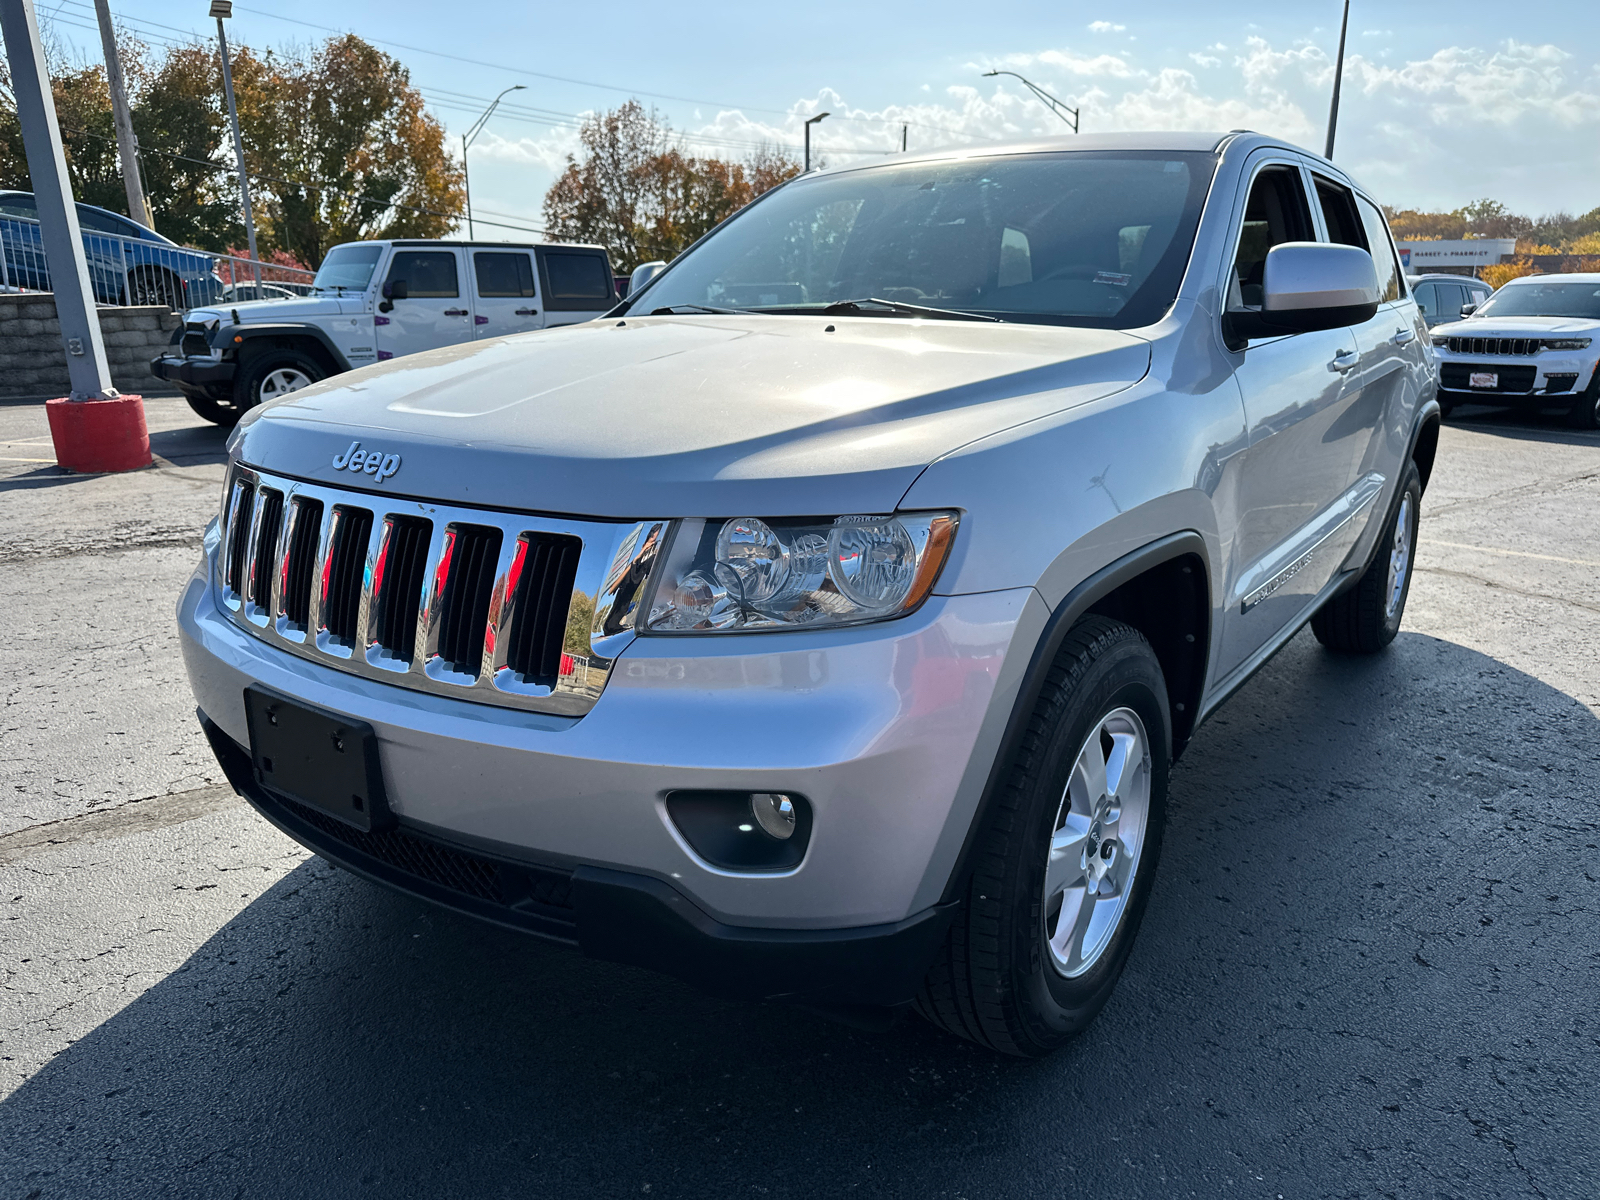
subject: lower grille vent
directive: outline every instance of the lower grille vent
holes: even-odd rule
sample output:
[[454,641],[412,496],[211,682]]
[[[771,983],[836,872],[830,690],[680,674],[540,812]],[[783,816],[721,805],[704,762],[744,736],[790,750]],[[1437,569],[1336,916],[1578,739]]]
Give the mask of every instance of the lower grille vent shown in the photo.
[[443,596],[437,652],[441,660],[460,674],[477,676],[481,668],[489,607],[501,542],[501,530],[478,525],[456,525],[450,529],[447,553],[449,561]]
[[367,551],[372,525],[371,511],[339,505],[334,508],[333,547],[328,563],[324,599],[324,627],[344,646],[353,647],[356,643],[360,603],[364,580]]
[[524,907],[530,902],[545,909],[566,910],[568,921],[573,907],[571,872],[489,859],[401,828],[372,833],[358,830],[317,810],[275,794],[275,798],[296,817],[324,834],[394,869],[458,893],[496,905]]

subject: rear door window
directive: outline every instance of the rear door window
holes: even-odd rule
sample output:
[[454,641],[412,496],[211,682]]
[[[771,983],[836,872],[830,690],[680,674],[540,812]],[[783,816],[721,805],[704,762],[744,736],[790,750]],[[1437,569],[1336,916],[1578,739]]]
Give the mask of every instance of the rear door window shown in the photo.
[[1332,243],[1368,249],[1369,245],[1356,209],[1353,195],[1347,188],[1320,177],[1315,177],[1316,189],[1329,239]]
[[479,296],[486,298],[533,298],[536,294],[531,261],[528,252],[480,252],[473,254],[474,268]]

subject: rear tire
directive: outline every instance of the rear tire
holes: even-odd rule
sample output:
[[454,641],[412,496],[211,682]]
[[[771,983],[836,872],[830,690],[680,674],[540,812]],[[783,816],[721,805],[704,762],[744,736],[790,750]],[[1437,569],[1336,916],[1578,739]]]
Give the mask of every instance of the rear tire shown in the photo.
[[935,1025],[997,1051],[1023,1057],[1044,1056],[1085,1029],[1108,1000],[1127,960],[1150,895],[1163,834],[1170,751],[1170,724],[1165,683],[1156,655],[1141,633],[1119,622],[1091,615],[1068,632],[1016,751],[1005,768],[975,847],[963,903],[918,996],[917,1009]]
[[1414,569],[1422,479],[1414,462],[1408,461],[1372,561],[1355,586],[1328,601],[1311,619],[1312,631],[1320,643],[1337,653],[1375,654],[1387,647],[1399,631]]

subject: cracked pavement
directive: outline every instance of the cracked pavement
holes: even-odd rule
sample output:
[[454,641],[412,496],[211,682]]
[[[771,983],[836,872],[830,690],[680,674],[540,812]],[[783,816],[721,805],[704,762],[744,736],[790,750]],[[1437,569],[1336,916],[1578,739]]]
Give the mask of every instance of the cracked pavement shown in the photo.
[[220,439],[171,400],[149,406],[165,467],[129,477],[62,480],[47,466],[13,462],[41,435],[42,412],[0,406],[0,488],[12,538],[0,552],[4,710],[0,717],[0,1199],[171,1196],[875,1195],[908,1196],[1593,1198],[1600,1175],[1600,684],[1592,618],[1600,598],[1600,435],[1470,409],[1447,427],[1423,511],[1418,567],[1403,635],[1381,658],[1341,661],[1301,634],[1202,729],[1174,773],[1166,846],[1140,940],[1114,999],[1086,1036],[1044,1063],[1003,1061],[912,1020],[869,1034],[787,1007],[726,1004],[679,984],[435,911],[338,872],[283,837],[230,795],[198,735],[172,632],[172,604],[220,491]]

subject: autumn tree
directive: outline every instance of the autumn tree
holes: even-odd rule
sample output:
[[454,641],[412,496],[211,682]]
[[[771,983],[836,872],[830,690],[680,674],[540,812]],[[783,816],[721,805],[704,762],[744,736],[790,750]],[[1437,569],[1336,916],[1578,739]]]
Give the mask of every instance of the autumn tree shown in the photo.
[[566,168],[547,194],[543,205],[547,232],[567,240],[604,244],[615,264],[629,271],[640,262],[673,258],[695,240],[756,197],[799,173],[799,164],[775,148],[763,148],[742,163],[689,155],[668,125],[634,99],[618,109],[586,118],[579,132],[581,155],[568,155]]

